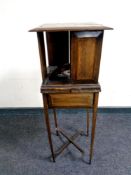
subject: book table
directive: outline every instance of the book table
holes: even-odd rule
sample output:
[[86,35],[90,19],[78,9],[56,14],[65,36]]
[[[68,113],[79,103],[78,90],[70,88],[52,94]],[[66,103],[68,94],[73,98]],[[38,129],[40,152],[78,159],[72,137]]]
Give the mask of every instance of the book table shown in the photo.
[[[94,140],[95,136],[96,120],[99,92],[102,90],[98,81],[100,66],[101,55],[102,45],[104,30],[108,30],[112,29],[112,28],[97,24],[93,24],[83,23],[78,24],[45,24],[38,27],[30,30],[30,32],[36,32],[37,34],[38,44],[40,59],[42,78],[41,92],[42,94],[44,106],[44,113],[48,135],[49,144],[53,161],[55,162],[55,158],[71,143],[84,155],[84,150],[74,141],[77,136],[83,134],[83,131],[77,131],[73,136],[68,136],[58,125],[56,110],[58,108],[82,108],[91,109],[92,113],[92,117],[91,138],[89,156],[89,163],[91,163],[93,152]],[[62,146],[59,151],[55,152],[53,148],[52,136],[51,132],[49,116],[48,109],[53,108],[55,126],[57,135],[61,135],[67,139],[67,143]],[[87,112],[87,127],[86,136],[89,137],[89,112]]]

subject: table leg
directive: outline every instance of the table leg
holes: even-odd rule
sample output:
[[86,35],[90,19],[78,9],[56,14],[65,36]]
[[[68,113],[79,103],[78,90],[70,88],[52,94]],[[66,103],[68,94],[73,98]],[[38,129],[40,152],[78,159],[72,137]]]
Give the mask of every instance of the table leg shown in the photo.
[[98,99],[99,93],[94,93],[94,100],[93,109],[92,124],[91,138],[90,151],[89,160],[89,164],[91,164],[92,159],[93,155],[93,151],[94,141],[95,135],[96,123],[97,109],[98,103]]
[[57,110],[53,109],[54,117],[55,124],[56,132],[57,137],[59,134],[57,128],[58,128],[58,124],[57,119],[56,111]]
[[87,136],[89,136],[89,112],[87,108]]
[[45,118],[47,130],[48,135],[48,139],[49,143],[52,156],[53,160],[54,163],[55,161],[55,155],[54,154],[52,141],[51,134],[50,124],[48,112],[48,106],[47,99],[46,95],[43,95],[44,109]]

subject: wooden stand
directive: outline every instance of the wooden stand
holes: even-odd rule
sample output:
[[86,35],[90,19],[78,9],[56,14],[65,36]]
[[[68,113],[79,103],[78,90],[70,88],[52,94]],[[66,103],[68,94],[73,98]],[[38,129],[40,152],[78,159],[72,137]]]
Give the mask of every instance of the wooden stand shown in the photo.
[[[38,43],[40,56],[41,68],[43,83],[42,81],[41,91],[43,98],[45,118],[47,128],[48,136],[49,143],[53,160],[55,163],[55,159],[71,142],[82,154],[85,151],[78,145],[73,141],[79,134],[82,135],[82,131],[79,131],[70,137],[66,135],[64,131],[58,127],[57,118],[55,108],[91,108],[93,112],[92,113],[92,120],[91,139],[90,148],[89,163],[91,163],[93,153],[93,149],[95,134],[96,122],[96,118],[98,102],[98,98],[100,90],[100,86],[98,81],[102,44],[104,30],[108,30],[113,28],[106,27],[101,25],[79,24],[52,24],[48,25],[43,25],[29,31],[33,32],[37,32]],[[57,135],[61,134],[66,138],[68,142],[61,147],[58,151],[54,152],[52,140],[51,135],[50,123],[48,113],[48,108],[52,108],[54,112],[54,118],[56,130]],[[89,130],[89,114],[87,114],[87,137]],[[45,48],[47,45],[47,53]],[[49,64],[47,66],[47,59]],[[46,55],[48,56],[46,59]]]

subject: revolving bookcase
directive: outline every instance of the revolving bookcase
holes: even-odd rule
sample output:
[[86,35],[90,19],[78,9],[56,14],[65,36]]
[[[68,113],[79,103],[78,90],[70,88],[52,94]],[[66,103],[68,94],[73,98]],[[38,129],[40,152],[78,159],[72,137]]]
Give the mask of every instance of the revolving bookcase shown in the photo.
[[[41,92],[43,98],[45,119],[47,128],[49,144],[53,161],[55,162],[55,158],[71,143],[82,153],[85,151],[74,141],[77,136],[83,134],[83,131],[78,131],[73,135],[71,137],[65,134],[64,130],[59,127],[57,119],[56,110],[58,108],[81,108],[92,109],[92,117],[91,138],[89,156],[89,163],[91,163],[93,152],[94,140],[95,136],[96,120],[98,101],[99,92],[101,91],[100,85],[98,82],[100,66],[101,55],[102,45],[104,30],[108,30],[112,29],[112,28],[97,24],[45,24],[30,30],[30,32],[36,32],[37,34],[39,52],[40,58],[42,78]],[[61,134],[63,136],[67,139],[67,143],[62,146],[59,151],[55,152],[53,146],[49,115],[48,111],[49,107],[53,109],[55,125],[57,135]],[[87,112],[87,127],[86,136],[89,137],[89,112]]]

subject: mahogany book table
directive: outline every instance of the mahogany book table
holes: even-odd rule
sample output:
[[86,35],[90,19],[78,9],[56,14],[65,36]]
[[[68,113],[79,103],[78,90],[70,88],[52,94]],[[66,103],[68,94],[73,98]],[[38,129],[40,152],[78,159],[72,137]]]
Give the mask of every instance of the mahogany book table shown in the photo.
[[[84,151],[79,145],[74,142],[74,140],[79,134],[82,135],[83,131],[79,131],[70,137],[66,135],[64,131],[58,126],[57,117],[55,109],[58,108],[81,108],[92,109],[92,119],[91,138],[90,147],[89,162],[90,164],[92,159],[93,153],[93,149],[95,134],[98,99],[99,92],[101,91],[100,85],[98,82],[99,73],[101,56],[102,44],[104,30],[108,30],[112,29],[112,28],[97,24],[78,24],[45,24],[31,30],[29,32],[36,32],[37,34],[39,51],[41,67],[42,77],[43,81],[41,87],[41,91],[43,98],[45,119],[47,128],[48,136],[49,143],[52,157],[54,162],[56,157],[71,143],[82,153],[84,153]],[[54,112],[54,118],[56,130],[57,135],[61,134],[63,136],[69,141],[61,147],[59,151],[55,152],[53,146],[50,124],[49,116],[48,111],[49,108],[52,108]],[[88,136],[89,128],[89,113],[87,113],[87,129],[86,136]]]

